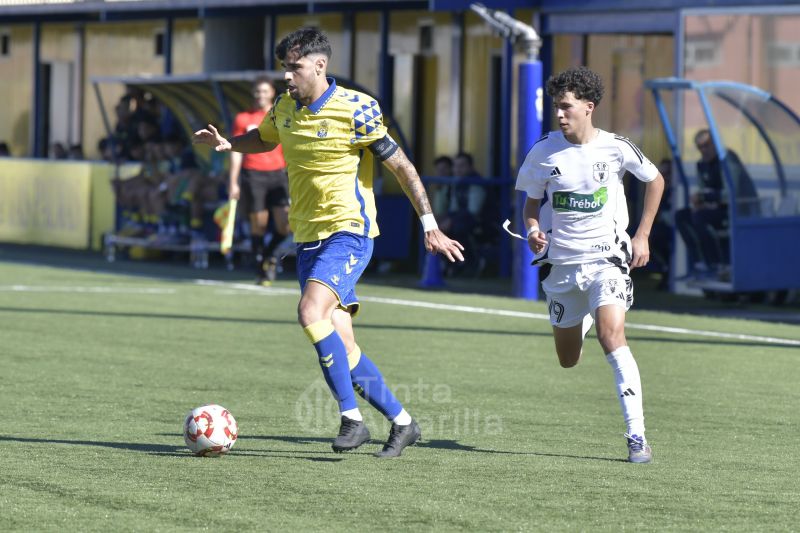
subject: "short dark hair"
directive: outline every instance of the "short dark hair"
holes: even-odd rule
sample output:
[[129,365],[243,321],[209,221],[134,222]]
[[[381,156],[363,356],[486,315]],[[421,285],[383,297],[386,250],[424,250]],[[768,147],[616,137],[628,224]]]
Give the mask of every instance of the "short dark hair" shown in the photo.
[[474,164],[474,160],[473,157],[470,153],[464,152],[459,152],[455,157],[455,159],[465,159],[471,168]]
[[602,79],[598,74],[584,66],[572,67],[556,75],[552,76],[547,80],[546,87],[547,95],[553,98],[559,98],[563,97],[565,93],[570,92],[578,99],[593,102],[596,106],[600,102],[603,96],[604,90]]
[[271,86],[274,91],[275,87],[273,82],[268,76],[260,75],[253,80],[252,84],[253,88],[257,87],[263,84],[267,84]]
[[694,136],[694,142],[696,145],[700,144],[700,140],[707,138],[711,141],[711,134],[709,129],[708,128],[705,128],[698,130]]
[[453,163],[453,162],[452,158],[446,155],[442,155],[437,157],[434,161],[434,165],[439,165],[440,163],[444,163],[452,167]]
[[322,54],[329,58],[331,57],[332,53],[330,42],[326,34],[316,27],[303,27],[285,36],[279,43],[276,48],[276,57],[283,62],[288,52],[297,48],[301,58],[311,54]]

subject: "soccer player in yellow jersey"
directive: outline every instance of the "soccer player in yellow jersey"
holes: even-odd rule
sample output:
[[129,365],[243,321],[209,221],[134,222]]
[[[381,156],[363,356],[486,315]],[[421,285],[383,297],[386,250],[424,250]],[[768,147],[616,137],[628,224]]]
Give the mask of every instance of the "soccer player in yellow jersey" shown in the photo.
[[341,410],[341,426],[332,446],[336,453],[354,449],[371,439],[355,400],[355,390],[392,422],[390,434],[378,457],[398,457],[406,446],[416,443],[421,435],[420,428],[394,396],[377,368],[356,344],[351,318],[360,308],[354,286],[369,262],[378,230],[372,184],[373,157],[377,157],[396,177],[421,219],[427,252],[443,254],[450,262],[463,261],[463,246],[439,231],[423,186],[414,167],[387,132],[378,103],[369,95],[337,86],[334,79],[325,75],[332,48],[326,35],[316,28],[301,28],[285,37],[277,46],[276,53],[284,68],[288,91],[280,97],[258,129],[227,140],[212,126],[194,133],[194,142],[208,144],[216,150],[255,153],[271,150],[281,143],[287,165],[291,203],[290,222],[298,246],[297,265],[302,294],[298,307],[298,321],[317,352],[321,370]]

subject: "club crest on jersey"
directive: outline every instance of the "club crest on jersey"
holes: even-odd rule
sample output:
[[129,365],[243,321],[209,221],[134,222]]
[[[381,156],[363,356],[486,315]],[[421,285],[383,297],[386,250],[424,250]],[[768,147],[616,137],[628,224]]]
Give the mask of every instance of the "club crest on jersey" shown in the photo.
[[323,138],[327,137],[328,133],[328,122],[327,120],[323,120],[317,130],[317,137],[319,138]]
[[291,119],[292,118],[289,117],[285,118],[283,125],[284,128],[290,128],[291,126]]
[[609,165],[604,162],[596,162],[593,166],[593,176],[594,180],[602,184],[606,183],[609,178]]

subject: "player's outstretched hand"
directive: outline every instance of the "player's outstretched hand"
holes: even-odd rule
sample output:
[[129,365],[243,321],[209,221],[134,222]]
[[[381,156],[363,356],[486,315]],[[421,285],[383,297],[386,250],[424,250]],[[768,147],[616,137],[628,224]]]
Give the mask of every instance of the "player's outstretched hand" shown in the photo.
[[218,152],[227,151],[231,150],[231,145],[229,141],[220,135],[218,131],[214,126],[209,124],[208,129],[204,129],[194,132],[192,140],[193,144],[205,144],[210,146]]
[[545,248],[547,244],[547,236],[545,232],[539,231],[533,231],[529,236],[527,240],[530,250],[536,255],[540,254]]
[[650,254],[648,239],[637,235],[636,235],[631,239],[632,251],[632,259],[630,265],[631,268],[637,268],[646,266],[649,262]]
[[465,248],[458,242],[451,239],[438,229],[425,232],[425,248],[429,253],[440,254],[444,255],[450,262],[464,261],[464,257],[462,253]]

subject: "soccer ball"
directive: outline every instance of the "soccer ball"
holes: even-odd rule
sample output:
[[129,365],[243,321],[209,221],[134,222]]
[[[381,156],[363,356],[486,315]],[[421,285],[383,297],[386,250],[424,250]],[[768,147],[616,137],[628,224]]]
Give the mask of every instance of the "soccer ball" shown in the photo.
[[186,445],[193,454],[200,456],[216,456],[225,454],[230,450],[236,441],[238,434],[238,426],[232,414],[224,407],[214,404],[209,404],[191,410],[186,417],[183,426],[183,434]]

